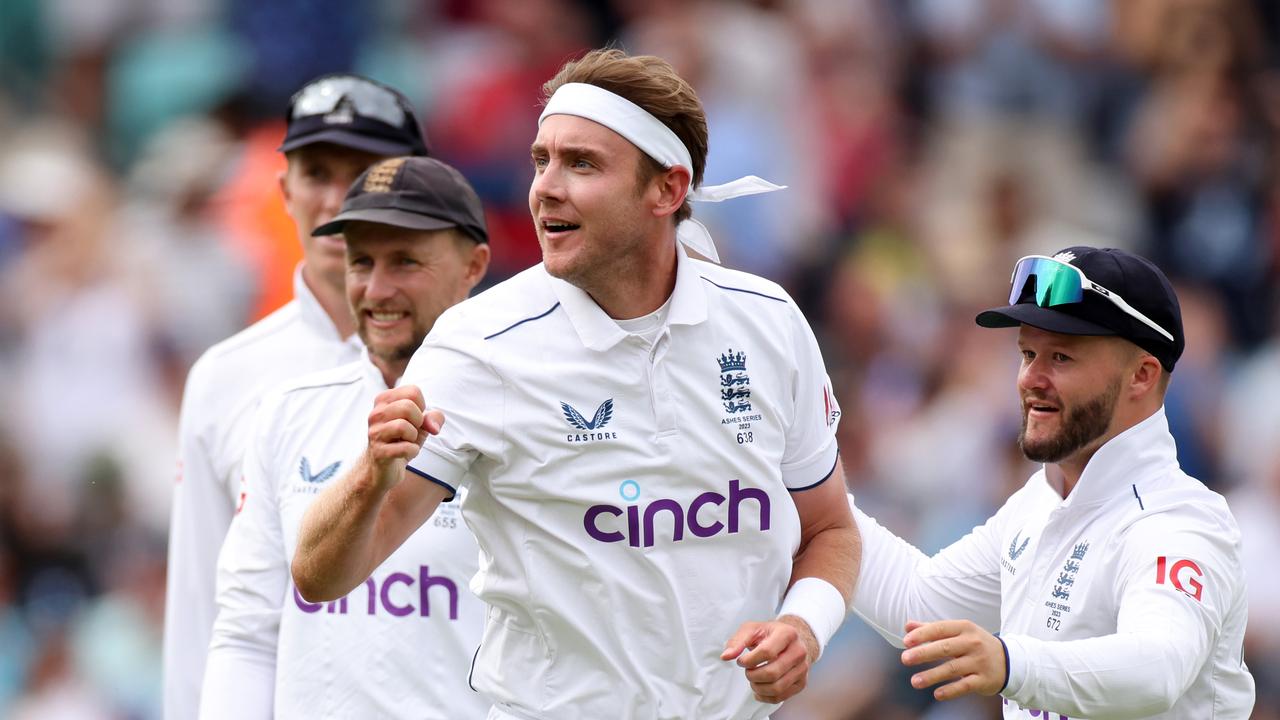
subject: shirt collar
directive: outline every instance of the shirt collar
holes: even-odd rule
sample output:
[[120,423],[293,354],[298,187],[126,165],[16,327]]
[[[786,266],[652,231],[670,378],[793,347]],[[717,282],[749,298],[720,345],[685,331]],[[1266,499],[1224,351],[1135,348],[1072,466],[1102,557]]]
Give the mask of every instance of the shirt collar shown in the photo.
[[340,336],[336,326],[320,304],[315,295],[306,283],[302,272],[303,264],[299,263],[295,268],[293,278],[294,296],[299,305],[302,321],[310,329],[322,337],[337,342],[343,342],[357,348],[364,347],[355,333],[345,339]]
[[1149,477],[1152,472],[1170,466],[1178,466],[1175,441],[1169,430],[1164,409],[1162,405],[1158,410],[1146,419],[1121,433],[1100,447],[1090,459],[1072,491],[1062,504],[1072,506],[1091,505],[1111,499],[1116,496],[1132,494],[1136,489],[1130,487],[1133,481]]
[[[607,351],[628,335],[586,292],[566,281],[548,275],[552,289],[584,346],[595,351]],[[696,325],[707,318],[706,289],[695,264],[689,257],[681,245],[676,243],[677,259],[676,278],[666,325]]]

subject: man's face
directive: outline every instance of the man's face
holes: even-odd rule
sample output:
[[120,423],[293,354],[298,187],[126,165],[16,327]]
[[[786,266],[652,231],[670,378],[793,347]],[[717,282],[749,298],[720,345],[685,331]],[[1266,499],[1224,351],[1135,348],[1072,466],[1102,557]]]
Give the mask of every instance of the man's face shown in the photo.
[[655,231],[668,219],[655,217],[647,197],[648,184],[638,179],[642,152],[623,137],[596,122],[570,115],[551,115],[542,123],[530,153],[536,173],[529,191],[529,203],[547,272],[585,289],[628,267],[648,249]]
[[467,296],[487,268],[488,248],[458,236],[454,230],[422,231],[364,222],[352,222],[346,226],[346,293],[357,327],[358,335],[374,357],[389,362],[406,362],[421,343],[441,313]]
[[1022,362],[1018,377],[1018,387],[1022,405],[1022,427],[1018,442],[1025,456],[1035,462],[1058,463],[1084,451],[1092,452],[1109,438],[1112,419],[1120,396],[1124,354],[1115,338],[1058,334],[1022,325],[1018,341]]
[[286,207],[296,226],[307,266],[328,282],[340,288],[343,274],[345,246],[341,235],[311,237],[312,230],[336,216],[348,190],[359,174],[382,157],[373,154],[327,143],[315,143],[289,152],[287,168],[280,181]]

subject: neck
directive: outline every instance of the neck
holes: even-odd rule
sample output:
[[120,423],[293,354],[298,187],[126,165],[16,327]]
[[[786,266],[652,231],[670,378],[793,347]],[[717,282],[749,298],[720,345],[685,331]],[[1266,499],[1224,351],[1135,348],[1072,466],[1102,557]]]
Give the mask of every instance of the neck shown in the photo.
[[1056,471],[1053,479],[1060,489],[1060,493],[1064,499],[1069,496],[1071,492],[1078,483],[1079,479],[1088,463],[1100,445],[1086,450],[1082,450],[1071,457],[1051,466]]
[[582,288],[612,319],[633,319],[652,313],[663,305],[672,294],[676,280],[677,258],[674,243],[662,243],[662,249],[654,256],[621,263],[591,287]]
[[350,308],[345,297],[344,289],[340,287],[335,288],[316,273],[312,271],[311,266],[304,264],[302,271],[303,281],[316,298],[321,307],[332,322],[342,338],[347,338],[355,332],[355,325]]
[[376,356],[371,353],[369,357],[371,362],[380,372],[387,387],[392,388],[398,380],[404,373],[407,368],[408,359],[398,360],[391,360]]

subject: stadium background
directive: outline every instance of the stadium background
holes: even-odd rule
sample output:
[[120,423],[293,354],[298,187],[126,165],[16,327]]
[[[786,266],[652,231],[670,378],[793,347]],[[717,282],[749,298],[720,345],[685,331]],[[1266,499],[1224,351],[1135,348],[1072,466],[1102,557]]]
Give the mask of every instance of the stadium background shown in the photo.
[[[796,296],[818,333],[843,411],[840,442],[850,485],[866,508],[926,551],[938,549],[984,519],[1033,470],[1017,453],[1014,337],[974,328],[974,311],[1001,301],[1013,259],[1075,243],[1124,246],[1154,257],[1178,283],[1188,341],[1167,404],[1184,468],[1230,498],[1246,540],[1251,603],[1247,656],[1260,688],[1255,718],[1280,718],[1280,579],[1269,554],[1280,545],[1280,349],[1277,282],[1280,265],[1280,6],[1272,0],[613,0],[375,0],[3,0],[0,11],[0,718],[157,718],[168,498],[175,473],[175,418],[186,369],[204,348],[286,301],[299,250],[276,188],[283,109],[292,90],[319,72],[355,70],[397,85],[421,108],[435,153],[462,169],[486,200],[496,251],[492,282],[538,260],[525,200],[539,86],[571,54],[610,41],[669,58],[701,93],[712,125],[708,183],[750,172],[791,186],[787,192],[696,210],[718,238],[726,263],[779,280]],[[930,720],[998,717],[992,698],[937,706],[909,687],[894,652],[855,621],[838,635],[807,691],[778,718]]]

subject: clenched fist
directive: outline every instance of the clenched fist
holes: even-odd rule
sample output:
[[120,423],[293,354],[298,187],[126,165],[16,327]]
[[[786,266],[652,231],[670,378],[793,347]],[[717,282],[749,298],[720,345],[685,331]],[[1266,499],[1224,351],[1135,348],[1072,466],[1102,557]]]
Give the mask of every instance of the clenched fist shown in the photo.
[[368,448],[366,453],[378,485],[385,491],[394,486],[403,476],[407,463],[417,455],[426,438],[439,432],[444,423],[444,415],[438,410],[427,411],[423,396],[418,386],[407,385],[383,391],[375,399],[375,405],[368,418]]

